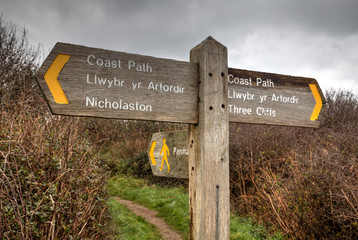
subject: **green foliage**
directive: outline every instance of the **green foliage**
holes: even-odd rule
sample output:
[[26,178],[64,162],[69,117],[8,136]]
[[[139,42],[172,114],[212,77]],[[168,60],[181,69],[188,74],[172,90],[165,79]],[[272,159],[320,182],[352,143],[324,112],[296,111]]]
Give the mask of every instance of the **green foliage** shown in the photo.
[[238,217],[233,215],[231,215],[230,226],[230,239],[233,240],[265,240],[263,239],[272,240],[284,240],[284,238],[280,233],[276,233],[273,237],[269,236],[267,229],[262,226],[258,224],[253,223],[251,219],[242,217]]

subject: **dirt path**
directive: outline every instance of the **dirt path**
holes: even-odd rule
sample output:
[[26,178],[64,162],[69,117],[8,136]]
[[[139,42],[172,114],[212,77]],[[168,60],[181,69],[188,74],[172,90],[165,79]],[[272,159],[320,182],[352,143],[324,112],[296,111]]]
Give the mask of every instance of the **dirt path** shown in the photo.
[[164,220],[156,216],[157,212],[146,208],[131,201],[121,199],[121,198],[117,197],[113,197],[115,200],[124,205],[130,210],[138,216],[139,216],[143,217],[146,221],[152,224],[159,230],[161,235],[164,240],[182,240],[182,238],[180,234],[179,234],[166,224]]

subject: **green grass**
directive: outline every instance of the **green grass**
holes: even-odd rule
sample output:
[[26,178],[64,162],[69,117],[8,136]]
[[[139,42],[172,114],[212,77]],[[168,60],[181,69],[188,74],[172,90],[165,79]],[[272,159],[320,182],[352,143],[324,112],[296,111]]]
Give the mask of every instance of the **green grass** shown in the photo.
[[258,224],[254,224],[249,218],[240,217],[232,215],[231,214],[230,223],[230,239],[241,240],[284,240],[284,236],[283,238],[280,233],[276,233],[274,236],[270,236],[267,231],[264,227]]
[[112,232],[110,239],[115,240],[133,240],[144,239],[157,240],[161,239],[159,232],[155,227],[149,224],[141,217],[137,216],[129,210],[114,199],[109,199],[108,204],[109,210],[111,214],[112,218],[112,223],[110,232]]
[[[181,233],[184,239],[188,239],[189,233],[189,203],[187,190],[183,188],[165,188],[154,185],[149,186],[146,180],[140,179],[136,179],[130,176],[119,175],[112,178],[107,185],[110,196],[118,196],[124,199],[131,200],[158,212],[158,216],[164,218],[166,222],[176,230]],[[285,239],[279,235],[272,237],[268,234],[266,229],[261,226],[252,223],[249,219],[235,216],[231,216],[230,225],[230,239],[241,240],[245,240],[268,239],[272,240]],[[120,215],[122,214],[121,209],[117,210],[113,208],[112,214]],[[145,234],[143,238],[138,237],[134,239],[156,239],[154,238],[148,238]],[[138,225],[134,221],[130,223],[134,229]],[[113,205],[113,199],[109,202]],[[125,239],[133,239],[131,238],[122,238]],[[141,220],[139,225],[143,223]]]
[[111,179],[108,184],[108,189],[110,196],[118,196],[124,199],[134,201],[148,208],[156,210],[158,212],[158,216],[164,219],[172,227],[179,232],[181,232],[184,237],[189,235],[189,216],[188,211],[189,207],[188,202],[188,195],[184,188],[162,188],[155,185],[147,186],[145,180],[139,179],[135,179],[131,177],[119,175]]

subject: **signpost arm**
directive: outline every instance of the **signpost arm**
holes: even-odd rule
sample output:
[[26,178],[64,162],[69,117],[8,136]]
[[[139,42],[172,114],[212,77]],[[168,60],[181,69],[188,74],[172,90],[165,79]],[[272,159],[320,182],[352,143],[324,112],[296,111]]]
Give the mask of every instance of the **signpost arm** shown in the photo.
[[209,37],[190,51],[190,61],[199,65],[199,123],[189,125],[189,183],[190,239],[221,239],[229,239],[230,229],[229,169],[229,121],[227,107],[227,76],[228,72],[227,61],[227,48],[219,43],[211,37]]

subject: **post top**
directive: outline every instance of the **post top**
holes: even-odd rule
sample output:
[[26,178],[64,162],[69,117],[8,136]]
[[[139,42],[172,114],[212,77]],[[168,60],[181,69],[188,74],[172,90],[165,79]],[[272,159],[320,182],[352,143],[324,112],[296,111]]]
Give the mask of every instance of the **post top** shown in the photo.
[[226,48],[226,47],[211,36],[208,36],[205,40],[200,43],[190,51],[193,51],[200,48],[204,47],[204,46],[209,44],[212,45],[217,45],[219,47],[227,49]]

